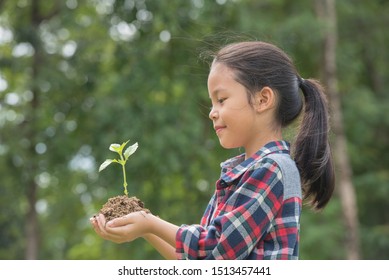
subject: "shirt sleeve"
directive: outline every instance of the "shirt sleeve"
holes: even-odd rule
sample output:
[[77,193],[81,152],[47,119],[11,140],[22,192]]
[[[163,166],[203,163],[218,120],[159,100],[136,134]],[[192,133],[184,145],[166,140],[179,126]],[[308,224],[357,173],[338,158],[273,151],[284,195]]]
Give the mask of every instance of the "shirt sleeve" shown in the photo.
[[277,164],[271,159],[265,159],[259,167],[245,173],[238,184],[238,188],[231,191],[233,193],[228,195],[225,201],[219,202],[218,208],[221,212],[212,220],[208,226],[196,225],[182,225],[177,232],[176,237],[176,251],[179,259],[245,259],[253,249],[258,241],[263,238],[272,221],[282,206],[283,196],[283,188],[281,171]]

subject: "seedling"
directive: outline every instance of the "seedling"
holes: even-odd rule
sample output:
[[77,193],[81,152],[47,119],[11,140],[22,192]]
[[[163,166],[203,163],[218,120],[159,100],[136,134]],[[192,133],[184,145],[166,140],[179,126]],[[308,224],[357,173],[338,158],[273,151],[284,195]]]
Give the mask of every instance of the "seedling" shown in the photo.
[[127,148],[123,153],[123,151],[129,140],[121,144],[111,144],[109,148],[109,150],[110,150],[119,154],[120,158],[118,159],[107,159],[101,164],[99,168],[99,173],[112,163],[117,163],[121,165],[122,166],[123,176],[123,181],[124,193],[127,197],[128,196],[127,183],[125,167],[125,165],[129,157],[136,151],[138,147],[138,143],[137,142],[134,144],[128,147]]

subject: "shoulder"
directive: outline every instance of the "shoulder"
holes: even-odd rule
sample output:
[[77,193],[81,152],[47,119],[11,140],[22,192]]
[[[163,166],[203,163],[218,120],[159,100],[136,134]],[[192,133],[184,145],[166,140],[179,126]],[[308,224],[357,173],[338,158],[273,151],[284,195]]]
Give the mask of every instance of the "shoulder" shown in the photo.
[[276,166],[279,173],[279,176],[284,186],[284,199],[291,197],[301,197],[301,186],[300,175],[295,162],[290,156],[289,154],[277,153],[270,154],[263,158],[263,164],[271,164],[272,166]]

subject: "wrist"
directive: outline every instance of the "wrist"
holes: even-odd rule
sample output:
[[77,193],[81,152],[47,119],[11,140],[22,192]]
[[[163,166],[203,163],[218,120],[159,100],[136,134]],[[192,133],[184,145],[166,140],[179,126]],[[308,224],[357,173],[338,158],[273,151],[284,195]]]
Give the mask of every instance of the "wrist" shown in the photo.
[[152,214],[151,213],[145,214],[148,221],[148,229],[145,235],[144,236],[145,239],[149,238],[151,235],[155,235],[156,230],[157,226],[156,226],[158,222],[158,218]]
[[153,234],[151,233],[147,233],[143,235],[142,238],[147,241],[150,241],[151,237],[152,239]]

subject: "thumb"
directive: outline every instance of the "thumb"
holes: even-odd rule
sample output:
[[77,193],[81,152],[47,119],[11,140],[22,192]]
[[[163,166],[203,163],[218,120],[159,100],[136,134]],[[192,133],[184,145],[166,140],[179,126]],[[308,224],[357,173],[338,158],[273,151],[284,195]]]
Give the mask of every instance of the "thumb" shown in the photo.
[[132,220],[131,218],[131,214],[129,214],[118,218],[116,218],[108,222],[107,222],[106,226],[111,227],[117,227],[124,226],[130,224]]

